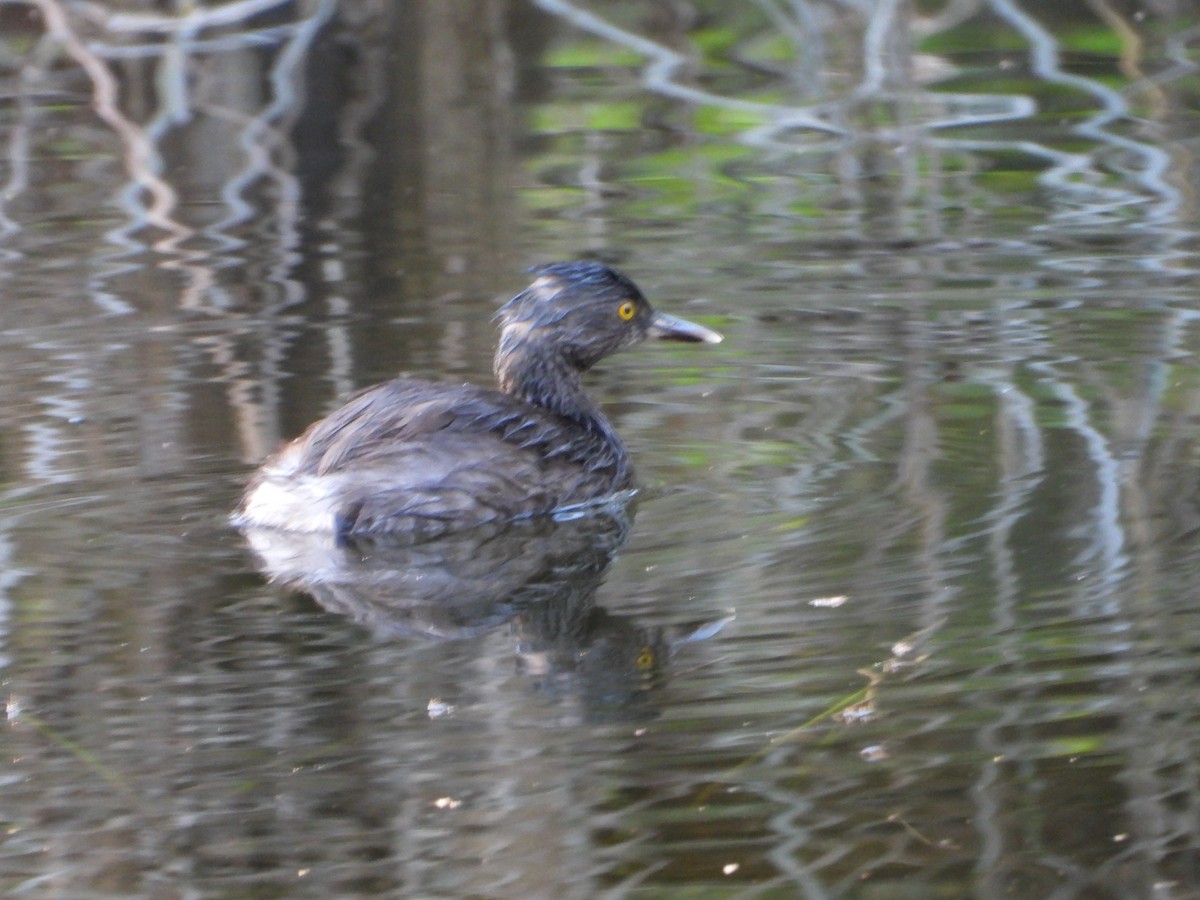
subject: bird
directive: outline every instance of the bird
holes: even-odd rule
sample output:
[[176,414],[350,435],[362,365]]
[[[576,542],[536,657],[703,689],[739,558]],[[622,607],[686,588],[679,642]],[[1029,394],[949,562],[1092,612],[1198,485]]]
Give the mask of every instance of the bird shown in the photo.
[[251,479],[232,520],[240,527],[328,533],[339,539],[387,535],[428,538],[467,528],[548,515],[562,516],[636,489],[632,462],[625,444],[583,384],[583,375],[599,361],[646,339],[715,344],[724,338],[714,330],[655,310],[632,280],[604,263],[579,259],[532,268],[533,281],[497,311],[500,335],[494,359],[495,388],[402,377],[364,389],[267,459]]

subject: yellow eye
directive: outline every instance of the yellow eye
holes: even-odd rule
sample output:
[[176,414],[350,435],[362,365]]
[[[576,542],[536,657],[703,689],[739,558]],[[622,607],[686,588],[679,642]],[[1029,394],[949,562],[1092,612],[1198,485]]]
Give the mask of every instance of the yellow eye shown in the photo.
[[617,312],[620,319],[627,322],[634,318],[636,311],[636,305],[631,301],[625,301],[618,307]]
[[641,649],[635,661],[635,665],[638,670],[643,672],[647,671],[653,667],[655,660],[653,649],[644,646]]

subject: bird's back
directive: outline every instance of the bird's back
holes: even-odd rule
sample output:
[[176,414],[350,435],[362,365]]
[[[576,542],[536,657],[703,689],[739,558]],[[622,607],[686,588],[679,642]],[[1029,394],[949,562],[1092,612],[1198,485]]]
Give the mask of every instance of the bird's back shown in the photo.
[[240,524],[308,531],[433,535],[490,522],[543,514],[593,501],[629,487],[633,483],[625,449],[609,435],[500,391],[468,385],[452,385],[400,378],[363,391],[273,456],[250,484],[238,514]]

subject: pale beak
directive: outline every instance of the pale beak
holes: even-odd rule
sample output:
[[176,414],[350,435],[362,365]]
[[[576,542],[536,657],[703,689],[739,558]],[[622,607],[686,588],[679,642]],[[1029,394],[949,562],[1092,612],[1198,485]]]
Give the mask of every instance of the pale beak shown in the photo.
[[723,336],[717,332],[701,325],[663,313],[657,312],[650,324],[647,333],[649,337],[670,341],[687,342],[719,343],[723,340]]

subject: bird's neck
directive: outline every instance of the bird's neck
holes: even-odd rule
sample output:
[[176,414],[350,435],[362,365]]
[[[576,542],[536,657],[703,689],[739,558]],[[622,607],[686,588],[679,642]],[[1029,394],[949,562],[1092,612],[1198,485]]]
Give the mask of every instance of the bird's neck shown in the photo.
[[502,340],[495,361],[495,377],[501,390],[522,399],[532,405],[545,409],[577,424],[593,437],[597,444],[597,451],[610,458],[610,464],[623,472],[630,469],[628,454],[617,433],[596,402],[584,388],[582,380],[583,373],[560,353],[550,349],[522,344],[513,346]]
[[583,387],[582,372],[560,354],[551,349],[525,345],[507,348],[503,341],[495,363],[495,376],[501,390],[585,426],[595,421],[607,424],[598,406]]

